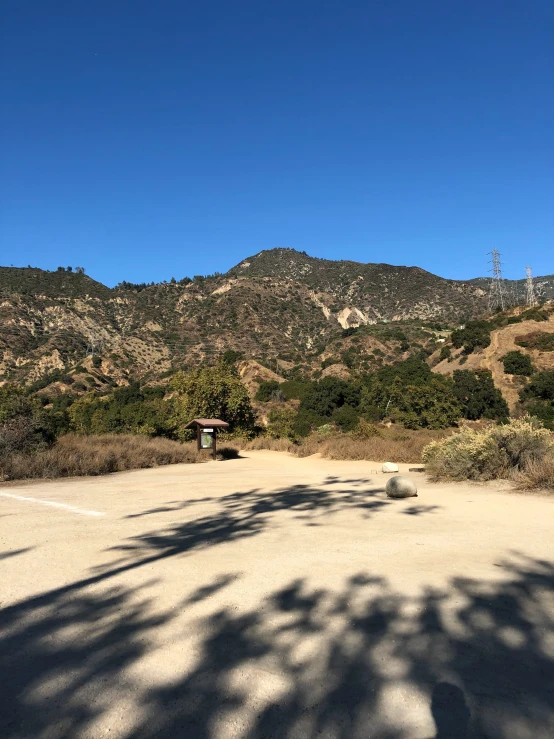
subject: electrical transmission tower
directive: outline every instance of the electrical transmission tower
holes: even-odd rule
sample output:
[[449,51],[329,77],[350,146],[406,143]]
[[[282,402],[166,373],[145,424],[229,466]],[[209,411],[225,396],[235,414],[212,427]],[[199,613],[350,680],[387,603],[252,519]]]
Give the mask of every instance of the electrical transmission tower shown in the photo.
[[504,284],[501,267],[500,256],[500,252],[495,248],[489,253],[492,257],[490,261],[492,267],[490,271],[492,274],[490,285],[488,305],[490,313],[498,309],[504,310],[506,306],[506,300]]
[[532,270],[530,266],[526,266],[525,270],[526,272],[526,303],[528,307],[533,307],[538,304],[537,302],[532,274]]

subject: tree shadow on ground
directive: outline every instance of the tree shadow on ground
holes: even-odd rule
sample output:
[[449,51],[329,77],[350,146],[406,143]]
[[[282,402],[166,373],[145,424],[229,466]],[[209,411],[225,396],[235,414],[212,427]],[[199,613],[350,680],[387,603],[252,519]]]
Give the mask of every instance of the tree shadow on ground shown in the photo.
[[3,560],[26,553],[32,550],[35,547],[26,547],[28,548],[23,548],[16,550],[10,550],[0,553],[0,561]]
[[[403,739],[416,736],[443,739],[546,739],[554,735],[554,675],[552,593],[554,586],[554,564],[514,554],[503,565],[503,581],[495,582],[455,578],[442,590],[429,590],[413,598],[393,590],[385,580],[362,573],[348,579],[339,590],[315,589],[305,580],[296,580],[270,594],[251,609],[215,607],[196,624],[201,637],[189,669],[162,686],[134,679],[129,669],[159,649],[166,655],[168,646],[156,640],[157,631],[177,615],[176,608],[160,615],[139,589],[111,588],[96,593],[77,584],[16,604],[0,613],[0,735],[5,739],[38,739],[102,735],[111,727],[113,735],[127,739],[268,739]],[[123,732],[109,725],[110,713],[120,700],[127,708],[131,696],[135,709],[130,714],[135,724]],[[232,573],[192,593],[190,607],[223,587],[234,587]],[[103,716],[108,723],[100,730],[98,722]]]
[[[274,524],[277,514],[287,512],[304,525],[311,527],[323,525],[325,517],[346,510],[357,510],[362,519],[369,519],[389,506],[396,506],[414,516],[434,513],[440,506],[413,506],[407,509],[402,508],[407,501],[387,499],[383,488],[372,485],[372,480],[364,478],[345,481],[338,478],[328,478],[319,485],[299,484],[268,491],[256,488],[219,497],[215,496],[198,499],[187,499],[146,511],[144,515],[185,510],[198,503],[211,503],[215,509],[213,513],[132,537],[112,547],[108,551],[119,553],[119,558],[95,568],[92,578],[96,581],[169,557],[178,556],[224,543],[229,543],[261,534]],[[136,518],[142,514],[131,514]]]

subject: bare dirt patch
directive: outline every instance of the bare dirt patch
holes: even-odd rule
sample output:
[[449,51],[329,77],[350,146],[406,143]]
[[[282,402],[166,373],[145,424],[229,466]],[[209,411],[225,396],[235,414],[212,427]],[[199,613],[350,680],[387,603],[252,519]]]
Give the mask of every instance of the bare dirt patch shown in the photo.
[[0,735],[9,739],[78,737],[240,739],[316,739],[420,739],[433,736],[547,739],[554,735],[553,566],[552,537],[554,499],[505,493],[498,485],[430,484],[414,473],[420,497],[392,502],[382,493],[387,477],[374,462],[297,458],[284,453],[250,450],[242,459],[198,465],[176,465],[102,477],[19,486],[18,494],[103,513],[97,517],[0,496],[0,580],[2,584],[0,622]]

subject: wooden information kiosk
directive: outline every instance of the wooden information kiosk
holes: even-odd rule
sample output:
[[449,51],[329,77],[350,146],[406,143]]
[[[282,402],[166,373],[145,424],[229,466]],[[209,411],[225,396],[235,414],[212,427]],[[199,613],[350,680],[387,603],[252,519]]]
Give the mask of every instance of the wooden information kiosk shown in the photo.
[[205,449],[211,450],[213,459],[216,460],[216,444],[217,430],[227,428],[229,424],[219,419],[194,419],[184,428],[197,429],[197,447],[198,451]]

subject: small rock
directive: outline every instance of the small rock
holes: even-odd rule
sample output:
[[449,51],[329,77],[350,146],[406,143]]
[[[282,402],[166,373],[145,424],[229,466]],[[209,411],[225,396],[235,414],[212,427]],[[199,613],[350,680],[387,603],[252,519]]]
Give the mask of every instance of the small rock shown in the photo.
[[388,479],[385,489],[386,495],[391,498],[400,498],[417,497],[417,486],[411,479],[403,476],[396,476]]
[[382,472],[387,472],[389,473],[394,472],[398,472],[399,468],[397,464],[389,462],[385,462],[382,466]]

